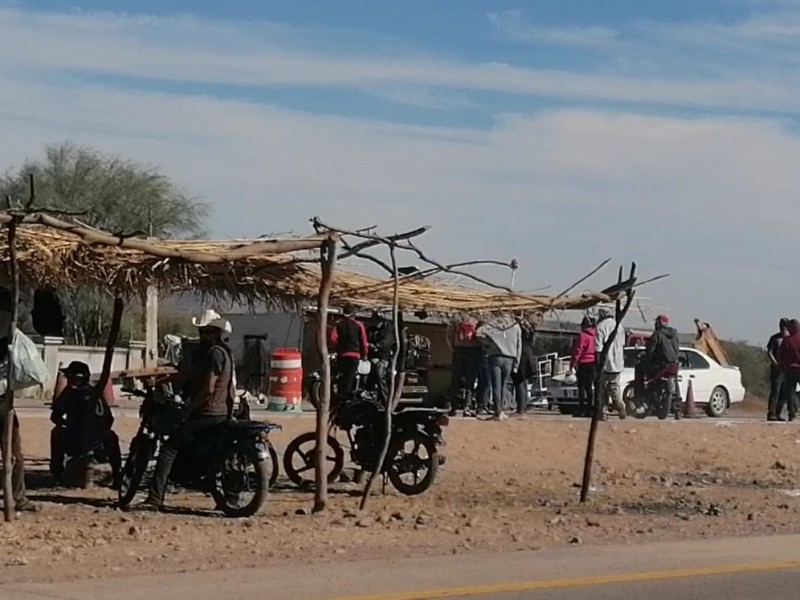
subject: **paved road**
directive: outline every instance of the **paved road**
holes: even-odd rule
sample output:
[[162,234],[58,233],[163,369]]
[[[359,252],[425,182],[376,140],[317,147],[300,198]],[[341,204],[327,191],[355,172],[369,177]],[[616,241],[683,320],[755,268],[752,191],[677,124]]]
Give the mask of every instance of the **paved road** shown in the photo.
[[644,597],[650,600],[734,600],[745,599],[794,600],[800,596],[800,535],[789,536],[610,547],[573,547],[548,551],[482,555],[475,554],[428,558],[335,563],[320,565],[287,565],[253,569],[100,580],[62,584],[4,584],[0,596],[4,600],[25,600],[105,598],[117,600],[151,600],[162,596],[175,600],[262,600],[273,598],[283,600],[427,600],[431,599],[478,600],[637,600]]

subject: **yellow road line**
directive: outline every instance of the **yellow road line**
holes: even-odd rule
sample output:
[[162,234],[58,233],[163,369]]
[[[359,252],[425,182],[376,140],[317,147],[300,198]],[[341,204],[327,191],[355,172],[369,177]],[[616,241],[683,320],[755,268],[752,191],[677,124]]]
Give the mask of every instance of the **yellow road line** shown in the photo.
[[800,568],[800,561],[775,562],[695,568],[584,577],[495,584],[491,585],[409,592],[332,598],[331,600],[434,600],[450,598],[465,598],[515,592],[612,585],[619,584],[735,574],[740,574],[795,569]]

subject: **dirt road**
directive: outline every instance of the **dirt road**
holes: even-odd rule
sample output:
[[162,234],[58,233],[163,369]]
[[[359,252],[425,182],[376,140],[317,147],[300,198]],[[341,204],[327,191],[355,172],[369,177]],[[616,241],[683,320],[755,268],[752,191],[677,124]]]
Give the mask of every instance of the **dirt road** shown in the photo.
[[[425,495],[407,499],[388,489],[386,496],[376,494],[367,513],[356,513],[358,487],[348,483],[335,486],[327,512],[310,516],[311,496],[280,480],[261,515],[247,520],[227,520],[211,512],[212,501],[196,493],[168,497],[168,504],[177,510],[169,514],[125,514],[113,508],[113,493],[106,489],[68,490],[51,488],[45,470],[49,424],[46,418],[22,415],[23,444],[33,467],[29,482],[42,511],[0,528],[0,582],[56,582],[86,578],[294,564],[298,562],[343,564],[369,558],[456,555],[461,562],[471,563],[475,554],[612,544],[800,532],[800,499],[798,495],[800,425],[739,422],[699,422],[613,421],[601,424],[592,502],[581,506],[576,499],[588,422],[581,420],[518,419],[505,422],[455,421],[446,433],[448,461],[437,484]],[[310,419],[286,417],[275,442],[281,450],[292,437],[311,428]],[[133,416],[119,415],[117,425],[122,440],[130,440],[138,422]]]
[[788,600],[796,598],[800,577],[800,536],[775,537],[592,548],[570,548],[547,551],[472,555],[467,561],[462,557],[420,558],[350,562],[344,564],[311,566],[301,564],[176,575],[112,579],[56,584],[16,584],[3,586],[3,600],[110,598],[117,600],[149,600],[169,590],[169,597],[178,600],[260,600],[267,597],[285,600],[422,600],[437,598],[502,600],[612,598],[619,600],[632,600],[646,597],[655,600],[701,597],[707,600],[758,598]]

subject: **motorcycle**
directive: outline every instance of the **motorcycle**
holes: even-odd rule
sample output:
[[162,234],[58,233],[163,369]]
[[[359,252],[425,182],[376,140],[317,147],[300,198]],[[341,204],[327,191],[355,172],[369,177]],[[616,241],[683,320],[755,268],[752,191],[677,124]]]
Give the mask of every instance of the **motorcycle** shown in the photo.
[[[640,419],[655,415],[659,420],[665,420],[677,405],[674,400],[680,397],[677,380],[678,374],[678,365],[669,365],[650,377],[637,376],[638,386],[636,382],[627,388],[624,393],[628,414]],[[641,358],[636,371],[642,368]],[[680,418],[680,414],[677,410],[675,414],[676,418]]]
[[[450,423],[444,410],[423,408],[402,410],[393,414],[389,448],[380,472],[386,475],[393,486],[402,494],[411,496],[423,493],[433,485],[439,468],[446,460],[438,451],[444,443],[441,429]],[[385,437],[386,408],[371,399],[357,399],[345,401],[335,398],[331,412],[330,429],[344,431],[348,438],[351,461],[361,470],[374,472],[377,468]],[[316,462],[316,432],[307,432],[291,441],[284,454],[284,470],[288,478],[298,486],[305,487],[313,485]],[[345,461],[344,449],[335,436],[328,434],[325,460],[330,465],[326,476],[329,483],[336,481],[344,469]]]
[[[169,483],[182,488],[210,493],[219,509],[227,516],[237,518],[252,516],[260,509],[266,499],[269,487],[274,483],[278,473],[277,455],[268,437],[270,432],[281,427],[271,423],[232,419],[221,423],[178,455],[170,474]],[[139,491],[144,489],[143,482],[152,461],[156,459],[163,445],[181,423],[182,402],[179,397],[161,389],[149,388],[144,391],[124,390],[144,399],[140,408],[140,427],[132,441],[127,459],[123,467],[119,491],[118,504],[120,508],[129,507]]]

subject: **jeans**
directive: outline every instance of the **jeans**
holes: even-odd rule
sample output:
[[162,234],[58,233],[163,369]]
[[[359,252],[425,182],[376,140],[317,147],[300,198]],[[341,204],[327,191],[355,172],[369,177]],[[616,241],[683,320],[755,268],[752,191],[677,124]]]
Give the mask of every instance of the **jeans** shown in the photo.
[[529,402],[528,381],[524,379],[519,379],[515,384],[516,413],[523,414],[527,411]]
[[478,410],[487,410],[492,401],[492,391],[488,357],[482,357],[479,362],[478,369],[476,394],[477,398]]
[[[12,473],[13,498],[16,505],[21,505],[27,502],[25,483],[24,456],[22,452],[20,435],[19,430],[19,422],[15,414],[12,431],[12,458],[13,462]],[[2,447],[2,455],[5,459],[5,443],[3,437],[5,429],[5,418],[0,417],[0,447]],[[2,465],[0,465],[0,471],[2,471]]]
[[768,417],[773,418],[779,416],[782,411],[782,406],[784,402],[784,397],[788,390],[787,386],[784,385],[785,378],[783,373],[776,366],[771,366],[770,371],[770,391],[768,405]]
[[372,364],[372,369],[370,376],[373,385],[377,391],[377,398],[385,406],[389,398],[390,388],[390,376],[389,371],[390,361],[386,359],[379,359]]
[[339,395],[348,398],[352,396],[356,390],[358,379],[358,368],[360,359],[355,357],[337,357],[337,364],[338,378],[339,386],[338,391]]
[[794,420],[797,414],[798,401],[797,394],[797,386],[800,382],[800,373],[785,373],[784,376],[783,392],[779,397],[777,408],[776,416],[780,416],[783,411],[783,406],[786,405],[788,409],[788,415],[789,419]]
[[[107,461],[111,467],[115,483],[119,481],[122,460],[119,439],[116,433],[112,430],[107,430],[104,434],[101,444],[95,451],[95,459],[101,462]],[[57,426],[51,430],[50,443],[50,471],[56,481],[60,482],[64,474],[65,463],[68,453],[65,442],[65,428]]]
[[594,390],[595,368],[594,363],[578,364],[576,374],[577,380],[579,408],[580,412],[587,413],[594,405]]
[[605,406],[614,406],[622,417],[626,414],[626,408],[621,397],[620,386],[620,373],[611,373],[603,372],[600,378],[600,401]]
[[494,409],[495,415],[500,416],[503,411],[504,405],[504,398],[512,372],[514,368],[515,359],[511,357],[495,355],[489,357],[489,369],[491,384],[492,394],[494,401]]
[[[475,387],[480,360],[480,347],[455,347],[453,353],[452,374],[448,396],[452,409],[471,409],[470,403],[475,393]],[[465,393],[462,396],[462,389]]]
[[175,460],[179,452],[200,437],[211,428],[227,420],[224,416],[205,416],[191,419],[185,422],[168,440],[162,447],[156,463],[155,471],[149,492],[148,501],[159,505],[163,503],[169,476]]

